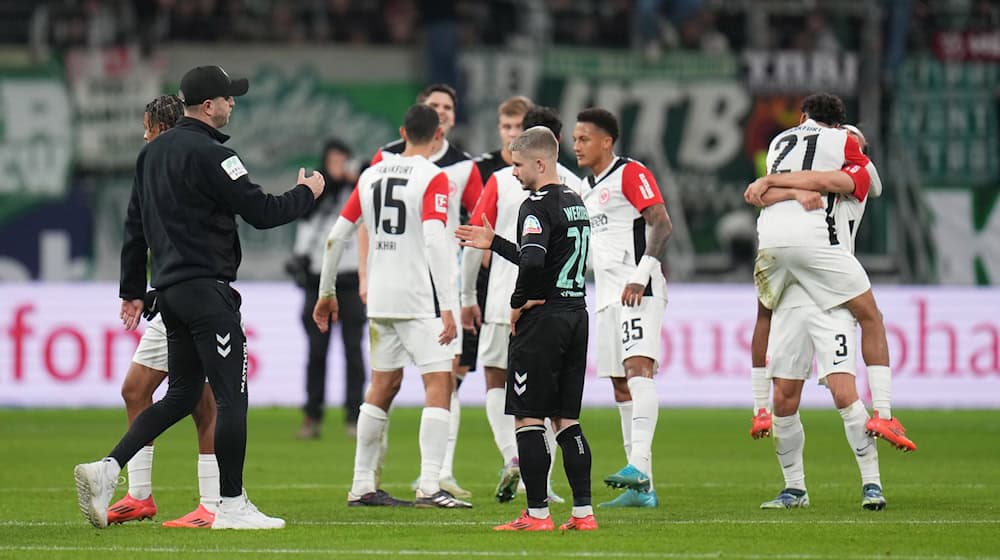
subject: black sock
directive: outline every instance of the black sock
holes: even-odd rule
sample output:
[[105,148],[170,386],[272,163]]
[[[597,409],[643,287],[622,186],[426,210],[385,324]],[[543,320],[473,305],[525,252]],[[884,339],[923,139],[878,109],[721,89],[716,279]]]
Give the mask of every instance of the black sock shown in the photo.
[[564,429],[557,434],[557,441],[561,447],[565,472],[573,494],[573,506],[588,506],[592,504],[591,491],[591,475],[592,457],[589,445],[578,423]]
[[516,434],[520,472],[526,488],[527,504],[529,508],[543,508],[548,507],[547,497],[547,480],[551,457],[545,437],[545,425],[531,425],[518,428]]

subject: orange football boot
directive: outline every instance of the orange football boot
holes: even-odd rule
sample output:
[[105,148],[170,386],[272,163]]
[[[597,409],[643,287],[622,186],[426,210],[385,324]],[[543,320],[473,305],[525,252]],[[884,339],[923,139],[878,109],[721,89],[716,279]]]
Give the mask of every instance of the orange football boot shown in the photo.
[[559,527],[560,530],[570,530],[589,531],[598,529],[598,525],[593,514],[582,517],[577,517],[571,516],[567,522]]
[[195,510],[177,519],[162,523],[163,527],[180,528],[211,528],[215,518],[215,514],[209,511],[202,503]]
[[866,430],[869,435],[877,438],[882,437],[889,443],[898,449],[907,452],[915,451],[917,447],[914,442],[905,436],[905,429],[895,417],[888,419],[880,418],[878,411],[874,411],[873,416],[866,424]]
[[750,432],[751,437],[754,439],[759,439],[768,437],[771,435],[772,425],[772,416],[766,409],[762,408],[758,410],[756,415],[752,417],[752,426]]
[[530,516],[526,510],[522,512],[521,517],[511,522],[501,525],[495,526],[492,530],[499,531],[550,531],[554,530],[554,525],[551,516],[544,519],[540,519]]
[[121,523],[136,520],[150,519],[157,514],[157,507],[152,495],[143,500],[138,500],[127,494],[120,500],[108,507],[108,511],[107,520],[109,524],[116,523]]

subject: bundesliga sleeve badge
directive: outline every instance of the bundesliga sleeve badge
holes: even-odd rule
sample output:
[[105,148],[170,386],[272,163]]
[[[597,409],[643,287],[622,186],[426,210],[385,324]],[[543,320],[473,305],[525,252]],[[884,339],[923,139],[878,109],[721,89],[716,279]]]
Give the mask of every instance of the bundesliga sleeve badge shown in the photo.
[[523,223],[522,232],[522,236],[533,234],[542,234],[542,227],[538,219],[532,215],[527,215]]
[[238,156],[234,155],[221,162],[221,167],[233,181],[247,174],[247,170]]

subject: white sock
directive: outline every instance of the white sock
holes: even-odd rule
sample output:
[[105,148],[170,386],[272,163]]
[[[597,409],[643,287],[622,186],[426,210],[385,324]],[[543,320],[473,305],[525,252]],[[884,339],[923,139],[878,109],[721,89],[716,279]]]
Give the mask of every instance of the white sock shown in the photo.
[[454,476],[453,471],[453,466],[461,418],[461,407],[457,392],[453,392],[451,397],[450,408],[451,413],[449,427],[449,435],[445,454],[439,478],[443,480]]
[[805,437],[798,411],[794,414],[786,417],[773,416],[773,426],[777,459],[781,466],[785,481],[785,487],[794,489],[805,490],[803,454]]
[[756,414],[761,409],[770,409],[770,395],[771,381],[767,376],[767,371],[765,367],[751,367],[751,383],[754,405],[753,413]]
[[127,464],[128,472],[128,494],[133,498],[137,500],[144,500],[150,497],[152,492],[151,481],[151,474],[154,451],[154,446],[148,445],[141,448]]
[[862,485],[873,483],[881,486],[877,448],[875,438],[867,435],[865,426],[869,418],[867,411],[862,401],[858,400],[847,407],[838,410],[843,419],[846,437],[858,464],[862,480]]
[[579,518],[583,518],[593,514],[593,510],[592,506],[588,505],[589,506],[573,506],[571,514],[574,517]]
[[198,473],[200,497],[200,502],[205,508],[211,512],[215,513],[220,497],[220,475],[217,460],[215,454],[199,454],[197,469]]
[[621,428],[623,444],[625,452],[627,462],[631,454],[631,441],[632,425],[633,405],[633,401],[617,402],[621,420]]
[[631,452],[629,456],[629,462],[639,470],[647,474],[651,473],[651,453],[653,438],[658,418],[659,406],[655,382],[652,378],[635,377],[628,380],[629,389],[632,396],[633,407],[631,437]]
[[389,445],[389,426],[390,424],[388,415],[385,423],[382,427],[378,448],[376,452],[376,488],[380,487],[380,479]]
[[890,400],[891,402],[891,394],[892,376],[890,366],[867,366],[868,380],[872,398],[873,409],[878,412],[880,417],[884,419],[888,419],[892,418]]
[[550,515],[548,506],[543,508],[528,508],[528,514],[532,517],[538,519],[547,519]]
[[368,403],[363,403],[360,408],[357,426],[356,449],[354,475],[351,494],[358,497],[376,490],[375,473],[379,460],[385,429],[388,419],[386,411]]
[[419,442],[421,457],[420,489],[427,497],[440,491],[439,480],[440,471],[448,442],[450,415],[449,409],[432,407],[423,407],[419,431]]
[[517,454],[517,445],[514,427],[514,418],[504,413],[505,409],[506,391],[502,388],[487,389],[486,398],[486,410],[487,418],[494,436],[495,443],[502,456],[505,465],[510,463]]

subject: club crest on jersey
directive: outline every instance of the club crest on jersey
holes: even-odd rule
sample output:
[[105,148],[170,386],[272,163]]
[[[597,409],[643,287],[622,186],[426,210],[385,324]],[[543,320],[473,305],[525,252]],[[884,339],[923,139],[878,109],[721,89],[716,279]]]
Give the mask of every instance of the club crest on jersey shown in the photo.
[[448,196],[443,194],[435,194],[435,209],[437,212],[446,213],[448,206]]
[[599,194],[599,202],[602,204],[606,204],[610,199],[610,190],[607,188],[602,188]]
[[542,227],[539,221],[536,217],[532,215],[528,215],[525,219],[523,224],[522,231],[522,236],[532,234],[542,234]]

